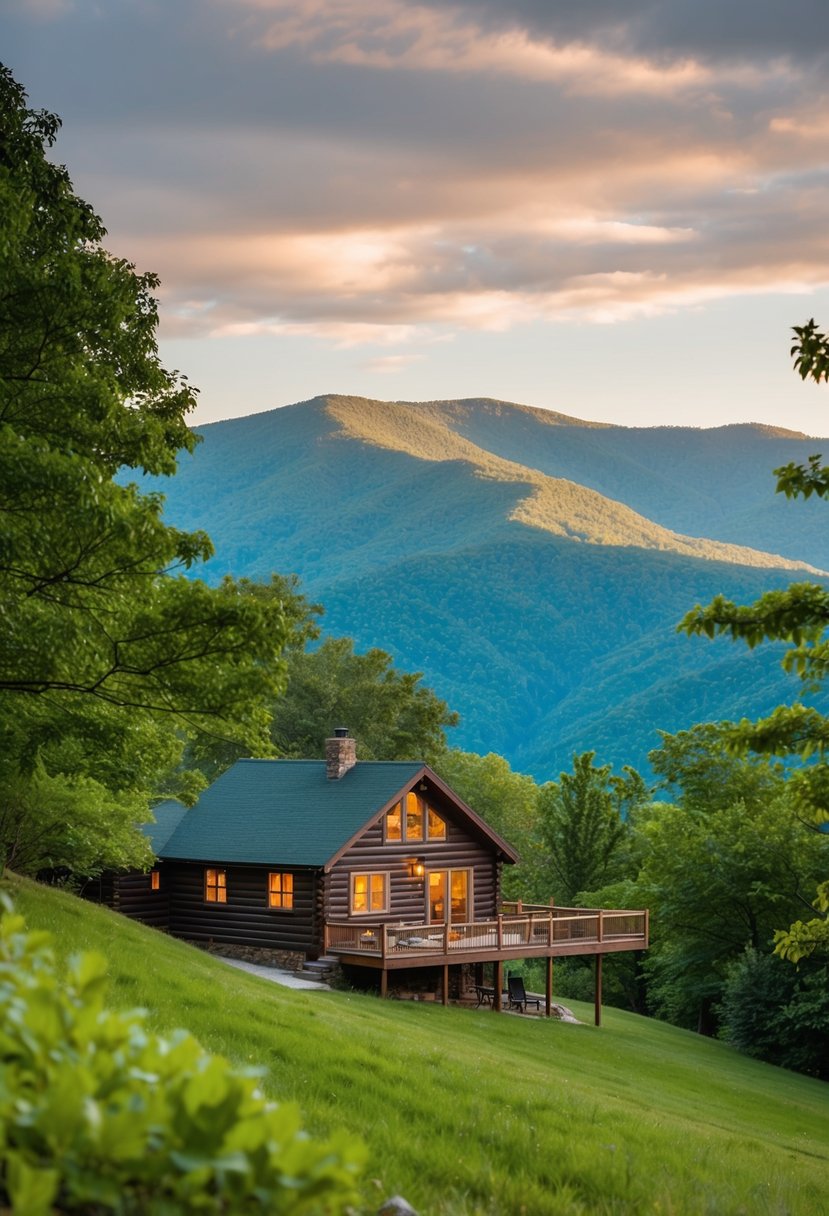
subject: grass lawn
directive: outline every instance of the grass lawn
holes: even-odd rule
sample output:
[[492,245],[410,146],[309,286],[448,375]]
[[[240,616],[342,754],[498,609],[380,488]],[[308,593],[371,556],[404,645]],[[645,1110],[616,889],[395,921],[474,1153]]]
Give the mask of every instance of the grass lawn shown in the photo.
[[[345,1126],[360,1133],[371,1149],[365,1191],[369,1211],[390,1194],[401,1193],[425,1216],[519,1214],[530,1216],[603,1216],[607,1214],[814,1216],[829,1211],[829,1086],[741,1057],[723,1045],[641,1017],[606,1008],[603,1028],[389,1000],[363,995],[291,991],[238,971],[177,941],[61,892],[13,878],[5,883],[31,927],[51,930],[60,955],[93,948],[108,956],[112,1005],[150,1009],[152,1026],[163,1032],[185,1025],[212,1051],[267,1069],[265,1087],[273,1097],[297,1101],[311,1133]],[[578,1017],[592,1019],[592,1008],[568,1002]]]

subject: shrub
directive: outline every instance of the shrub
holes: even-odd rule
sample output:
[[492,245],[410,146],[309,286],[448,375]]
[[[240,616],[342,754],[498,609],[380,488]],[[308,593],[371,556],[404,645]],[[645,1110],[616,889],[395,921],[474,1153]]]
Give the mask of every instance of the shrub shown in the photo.
[[142,1012],[121,1013],[104,1009],[106,960],[94,953],[75,957],[63,968],[57,967],[47,934],[28,931],[6,902],[0,921],[0,1208],[29,1216],[47,1216],[54,1211],[112,1216],[152,1213],[167,1216],[189,1213],[270,1213],[294,1216],[346,1212],[354,1199],[364,1153],[360,1143],[342,1133],[321,1144],[302,1132],[296,1107],[268,1102],[258,1089],[256,1072],[235,1070],[224,1058],[208,1055],[191,1035],[180,1030],[167,1040],[149,1032]]
[[763,954],[751,948],[729,968],[721,1007],[722,1023],[721,1037],[746,1054],[797,1071],[829,1079],[829,965],[805,961],[798,968],[772,954]]

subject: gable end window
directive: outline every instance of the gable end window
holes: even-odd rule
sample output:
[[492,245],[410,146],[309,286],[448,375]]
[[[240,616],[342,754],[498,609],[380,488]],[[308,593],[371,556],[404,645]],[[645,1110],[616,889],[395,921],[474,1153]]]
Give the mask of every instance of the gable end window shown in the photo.
[[288,872],[270,872],[268,878],[268,907],[278,909],[289,910],[293,908],[294,880],[293,874]]
[[351,886],[350,909],[353,915],[384,913],[388,911],[389,905],[388,898],[389,892],[388,873],[355,873],[351,875]]
[[446,821],[432,809],[421,794],[411,791],[386,813],[384,836],[386,843],[422,843],[427,840],[445,840],[447,836]]
[[226,869],[206,868],[205,873],[205,902],[227,903]]

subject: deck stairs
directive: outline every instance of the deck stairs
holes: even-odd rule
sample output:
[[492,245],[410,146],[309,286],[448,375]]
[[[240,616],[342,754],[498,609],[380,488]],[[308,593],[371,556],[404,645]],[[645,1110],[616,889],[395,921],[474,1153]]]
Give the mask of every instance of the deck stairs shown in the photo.
[[332,978],[335,971],[339,966],[339,960],[335,957],[324,955],[316,959],[306,959],[302,969],[297,973],[302,979],[312,980],[322,983],[327,983]]

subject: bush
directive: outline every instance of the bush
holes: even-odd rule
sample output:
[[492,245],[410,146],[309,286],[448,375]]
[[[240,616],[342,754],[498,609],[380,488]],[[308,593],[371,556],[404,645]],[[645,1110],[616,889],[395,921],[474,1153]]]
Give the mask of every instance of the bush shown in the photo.
[[65,968],[57,968],[47,933],[28,932],[7,903],[0,921],[0,1208],[29,1216],[48,1216],[56,1211],[106,1216],[261,1213],[298,1215],[345,1213],[353,1201],[364,1154],[361,1144],[343,1133],[319,1144],[302,1132],[296,1107],[268,1102],[258,1088],[255,1072],[234,1070],[224,1058],[208,1055],[191,1035],[180,1030],[167,1040],[148,1032],[142,1012],[120,1013],[104,1009],[106,960],[94,953],[73,958]]
[[815,961],[804,961],[798,968],[772,954],[764,954],[751,949],[729,968],[721,1007],[722,1023],[721,1037],[746,1054],[790,1069],[829,1080],[829,966]]

